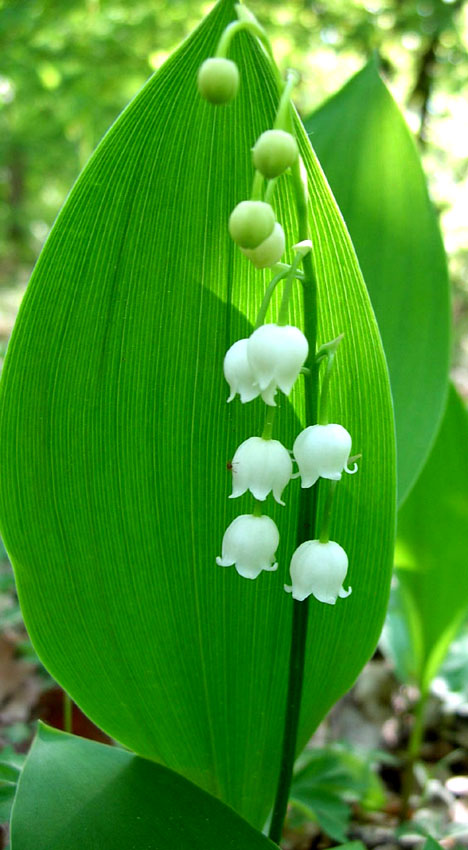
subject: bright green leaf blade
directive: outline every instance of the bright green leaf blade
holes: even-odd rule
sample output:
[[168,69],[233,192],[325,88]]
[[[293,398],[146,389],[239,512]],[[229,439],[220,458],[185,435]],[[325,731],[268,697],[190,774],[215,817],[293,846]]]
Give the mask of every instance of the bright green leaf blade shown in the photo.
[[41,725],[21,775],[12,815],[12,850],[106,850],[121,847],[143,850],[208,850],[225,850],[230,847],[248,850],[272,850],[276,845],[255,830],[230,809],[174,772],[120,749],[65,734]]
[[404,588],[420,627],[421,649],[416,657],[420,657],[419,680],[426,688],[436,672],[452,640],[459,628],[468,608],[468,542],[467,538],[468,516],[468,417],[462,401],[452,386],[441,429],[427,463],[415,487],[399,513],[398,524],[398,543],[395,556],[399,579]]
[[[299,481],[290,484],[286,508],[266,506],[280,527],[279,572],[251,582],[215,565],[225,527],[237,514],[252,511],[251,497],[229,502],[230,480],[225,464],[241,441],[263,427],[263,403],[227,405],[221,362],[229,344],[249,333],[261,301],[265,279],[230,242],[225,224],[235,203],[249,195],[252,172],[249,149],[260,132],[271,125],[277,100],[276,85],[261,48],[247,35],[234,48],[243,75],[240,95],[231,106],[216,109],[198,99],[195,82],[198,65],[210,53],[234,10],[230,0],[225,0],[147,85],[110,131],[75,187],[50,236],[25,297],[6,360],[1,390],[0,447],[0,513],[2,532],[14,566],[28,630],[42,661],[82,709],[112,736],[143,756],[161,761],[230,804],[255,824],[263,827],[276,787],[283,725],[292,605],[283,588],[295,543]],[[302,129],[301,144],[309,175],[314,261],[320,294],[319,343],[344,333],[330,399],[330,415],[352,432],[354,451],[364,453],[360,472],[340,483],[331,533],[349,553],[352,596],[333,607],[313,601],[299,746],[303,745],[332,703],[350,686],[377,643],[387,601],[393,544],[395,485],[393,421],[387,371],[372,310],[347,233]],[[299,429],[303,406],[300,381],[289,402],[281,399],[276,435],[289,447]],[[292,243],[297,238],[289,178],[280,178],[277,211]],[[290,315],[303,325],[299,291]]]
[[376,314],[388,363],[395,409],[398,453],[398,480],[399,502],[403,502],[421,469],[435,437],[443,411],[447,388],[449,353],[449,287],[444,250],[435,213],[428,196],[419,156],[407,126],[372,61],[305,122],[313,144],[351,234]]

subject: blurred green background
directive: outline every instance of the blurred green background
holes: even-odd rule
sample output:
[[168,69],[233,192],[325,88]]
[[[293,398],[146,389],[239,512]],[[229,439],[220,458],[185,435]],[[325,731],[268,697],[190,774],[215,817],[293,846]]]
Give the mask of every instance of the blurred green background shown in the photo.
[[[0,68],[0,339],[6,342],[30,271],[66,194],[104,132],[149,76],[213,5],[199,0],[85,0],[0,0],[0,36],[2,61]],[[292,65],[302,73],[295,100],[304,117],[365,63],[374,50],[380,53],[383,73],[421,148],[431,193],[440,213],[454,291],[455,337],[454,377],[462,394],[468,397],[468,220],[466,215],[468,180],[468,104],[464,92],[468,79],[468,11],[463,0],[366,0],[251,0],[251,8],[268,30],[282,71]]]

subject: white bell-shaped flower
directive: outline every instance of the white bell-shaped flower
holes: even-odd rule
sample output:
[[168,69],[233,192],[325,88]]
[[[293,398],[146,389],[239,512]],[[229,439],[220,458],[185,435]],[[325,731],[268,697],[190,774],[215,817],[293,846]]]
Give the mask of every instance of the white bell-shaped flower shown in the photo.
[[224,361],[224,376],[230,387],[230,395],[227,401],[232,401],[238,392],[242,403],[248,402],[259,396],[261,391],[258,384],[255,380],[247,355],[247,349],[248,339],[242,339],[237,341],[230,347],[225,356]]
[[298,435],[293,446],[293,453],[298,466],[303,488],[310,487],[321,477],[333,480],[340,480],[343,471],[351,473],[357,471],[357,464],[350,470],[347,466],[351,449],[352,441],[351,437],[347,430],[338,424],[309,426]]
[[243,495],[248,489],[258,501],[264,501],[271,490],[275,499],[279,504],[284,505],[280,495],[292,476],[292,462],[288,451],[279,441],[271,439],[266,440],[260,437],[251,437],[243,442],[236,451],[232,461],[233,489],[230,499]]
[[292,593],[294,599],[301,601],[312,595],[321,602],[334,605],[338,597],[345,598],[351,594],[353,588],[344,591],[343,584],[348,568],[348,558],[345,551],[338,543],[331,541],[322,543],[318,539],[305,542],[299,546],[293,555],[290,567],[291,578],[293,583],[292,587],[285,586],[285,590]]
[[242,403],[249,402],[260,395],[267,404],[275,406],[274,396],[276,392],[276,386],[273,380],[264,390],[261,390],[253,374],[247,355],[247,347],[248,339],[241,339],[234,343],[227,352],[224,359],[224,375],[230,387],[230,397],[226,400],[230,403],[238,392]]
[[275,562],[275,555],[279,542],[279,533],[276,525],[272,519],[266,516],[240,515],[230,524],[224,535],[222,545],[222,557],[216,557],[217,564],[224,567],[235,565],[237,572],[243,577],[254,579],[259,575],[262,570],[275,571],[279,565]]
[[287,325],[265,324],[253,332],[248,341],[247,350],[247,356],[252,373],[262,392],[263,397],[267,404],[275,407],[274,393],[277,386],[284,394],[288,395],[308,355],[308,342],[303,333],[296,327]]

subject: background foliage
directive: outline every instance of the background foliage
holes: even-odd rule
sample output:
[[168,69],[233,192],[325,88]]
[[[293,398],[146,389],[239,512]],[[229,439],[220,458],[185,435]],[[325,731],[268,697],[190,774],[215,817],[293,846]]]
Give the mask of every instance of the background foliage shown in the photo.
[[[197,24],[211,4],[197,0],[138,0],[130,5],[124,0],[71,0],[65,4],[52,0],[1,0],[0,5],[0,45],[2,60],[0,83],[0,286],[24,285],[42,243],[66,193],[106,129],[155,68],[159,67],[178,42]],[[468,179],[463,129],[467,120],[467,103],[459,97],[468,77],[467,29],[468,15],[462,0],[450,2],[434,0],[332,0],[320,3],[312,0],[253,0],[252,9],[267,25],[280,65],[299,67],[303,78],[296,98],[304,116],[364,64],[375,49],[380,51],[392,90],[414,129],[425,142],[425,162],[433,194],[440,207],[456,294],[455,308],[461,334],[465,331],[467,312],[465,295],[468,285],[467,225],[462,210]],[[2,298],[4,334],[8,332],[18,299],[9,290]],[[465,343],[458,361],[468,356]]]

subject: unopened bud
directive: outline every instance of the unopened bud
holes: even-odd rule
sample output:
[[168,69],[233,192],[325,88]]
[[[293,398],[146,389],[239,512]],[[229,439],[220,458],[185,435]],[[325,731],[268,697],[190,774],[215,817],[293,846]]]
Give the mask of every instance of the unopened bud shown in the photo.
[[229,221],[229,232],[233,241],[243,249],[254,249],[261,245],[273,232],[275,225],[275,215],[272,207],[267,203],[260,201],[243,201],[238,204],[232,212]]
[[253,149],[253,163],[255,167],[264,176],[269,179],[277,177],[281,174],[294,163],[298,155],[298,149],[296,141],[293,135],[282,130],[268,130],[261,135],[257,141]]
[[279,261],[285,250],[285,235],[283,229],[279,223],[275,223],[273,230],[269,237],[260,244],[255,249],[247,249],[241,248],[242,252],[252,261],[256,268],[260,269],[272,266]]
[[200,95],[206,100],[211,103],[217,105],[228,103],[236,96],[239,84],[239,73],[237,65],[232,61],[225,58],[219,58],[215,57],[205,60],[199,69],[197,82]]

